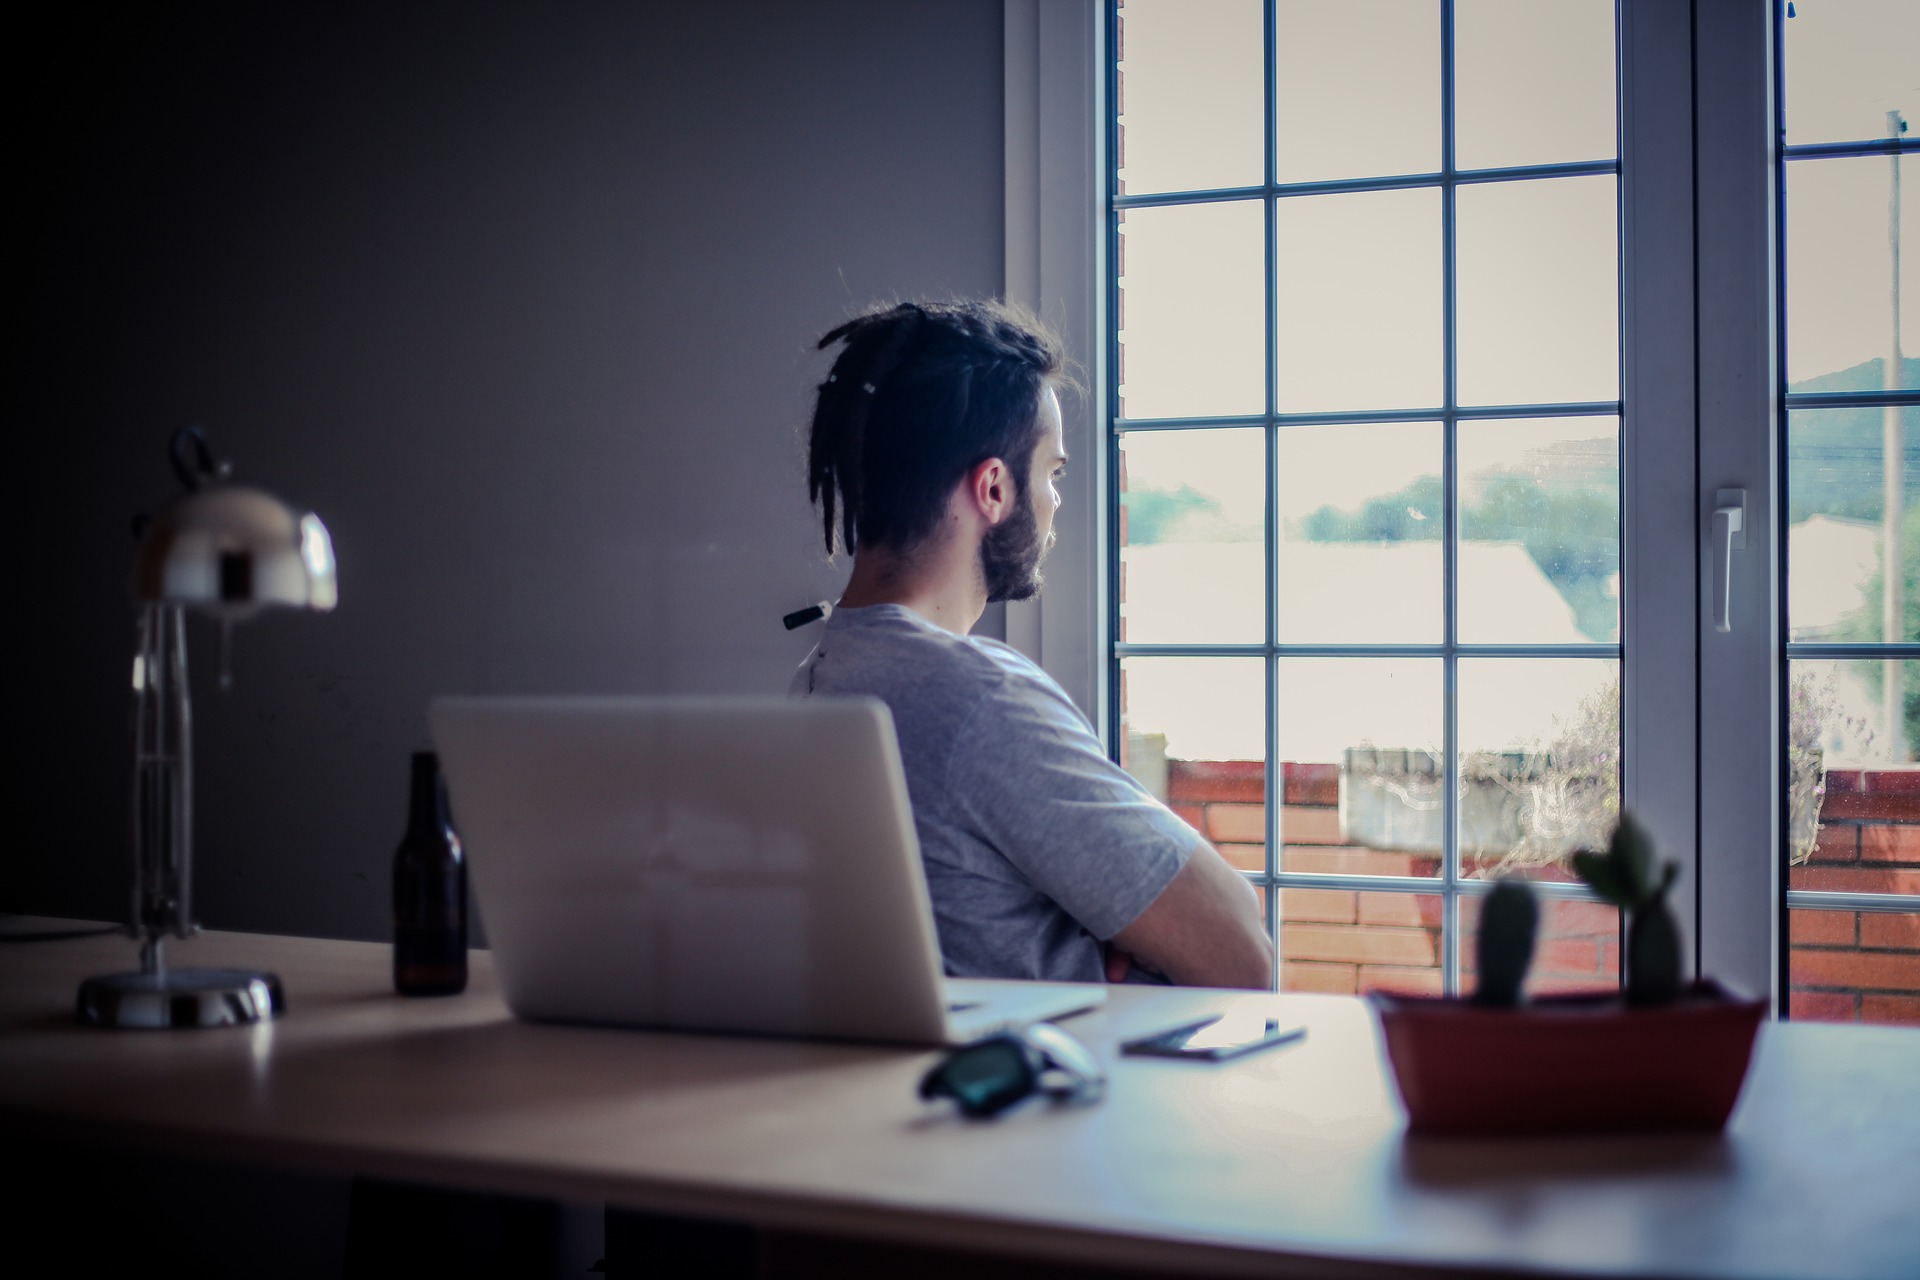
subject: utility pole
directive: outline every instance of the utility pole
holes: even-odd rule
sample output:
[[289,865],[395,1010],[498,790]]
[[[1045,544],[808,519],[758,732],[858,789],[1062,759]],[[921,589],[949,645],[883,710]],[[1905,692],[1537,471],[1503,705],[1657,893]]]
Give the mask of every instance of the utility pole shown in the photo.
[[[1883,639],[1890,644],[1906,641],[1904,613],[1904,428],[1902,407],[1889,403],[1883,410]],[[1899,391],[1903,384],[1900,283],[1901,263],[1901,154],[1896,148],[1891,155],[1889,218],[1891,341],[1883,379],[1887,391]],[[1908,749],[1904,721],[1904,663],[1895,659],[1885,663],[1883,718],[1887,730],[1889,756],[1894,762],[1905,761]],[[1888,135],[1897,143],[1907,126],[1899,110],[1890,110],[1886,115]]]

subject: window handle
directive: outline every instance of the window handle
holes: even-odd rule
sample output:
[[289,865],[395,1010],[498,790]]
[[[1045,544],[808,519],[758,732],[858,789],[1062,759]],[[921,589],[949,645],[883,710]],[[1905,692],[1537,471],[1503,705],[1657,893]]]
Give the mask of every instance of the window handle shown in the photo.
[[1713,564],[1712,603],[1714,627],[1718,633],[1731,632],[1731,589],[1733,553],[1746,547],[1746,491],[1742,489],[1719,489],[1716,494],[1712,523],[1712,546]]

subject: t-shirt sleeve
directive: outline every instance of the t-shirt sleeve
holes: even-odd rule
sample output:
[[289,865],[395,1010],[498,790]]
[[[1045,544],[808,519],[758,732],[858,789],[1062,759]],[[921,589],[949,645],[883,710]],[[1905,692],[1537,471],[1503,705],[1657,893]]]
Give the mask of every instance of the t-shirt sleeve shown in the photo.
[[1135,920],[1184,866],[1201,836],[1106,756],[1093,732],[1063,693],[1011,682],[989,694],[971,713],[955,740],[947,777],[950,803],[980,838],[1001,852],[1030,882],[1101,940],[1108,940]]

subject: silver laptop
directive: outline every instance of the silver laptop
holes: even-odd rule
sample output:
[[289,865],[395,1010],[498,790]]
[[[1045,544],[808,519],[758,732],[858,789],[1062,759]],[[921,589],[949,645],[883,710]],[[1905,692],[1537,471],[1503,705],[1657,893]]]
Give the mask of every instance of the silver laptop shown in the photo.
[[442,698],[431,704],[430,722],[506,1002],[520,1018],[929,1045],[966,1042],[996,1029],[1085,1010],[1105,1000],[1101,985],[945,979],[891,717],[874,699],[670,698]]

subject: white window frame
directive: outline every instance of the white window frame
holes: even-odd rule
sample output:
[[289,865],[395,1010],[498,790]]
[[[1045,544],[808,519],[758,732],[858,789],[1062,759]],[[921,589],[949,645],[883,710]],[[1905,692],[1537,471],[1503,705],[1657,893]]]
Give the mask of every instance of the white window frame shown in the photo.
[[[1622,493],[1623,799],[1683,869],[1673,900],[1700,971],[1779,1003],[1783,754],[1779,750],[1780,610],[1774,305],[1773,6],[1753,0],[1619,0],[1622,239]],[[1005,0],[1006,293],[1059,326],[1091,392],[1070,411],[1072,465],[1044,596],[1007,609],[1007,638],[1057,679],[1105,735],[1107,727],[1107,462],[1105,296],[1106,4],[1101,0]],[[1732,631],[1716,632],[1708,605],[1710,513],[1720,488],[1748,491],[1747,548],[1734,562]]]

